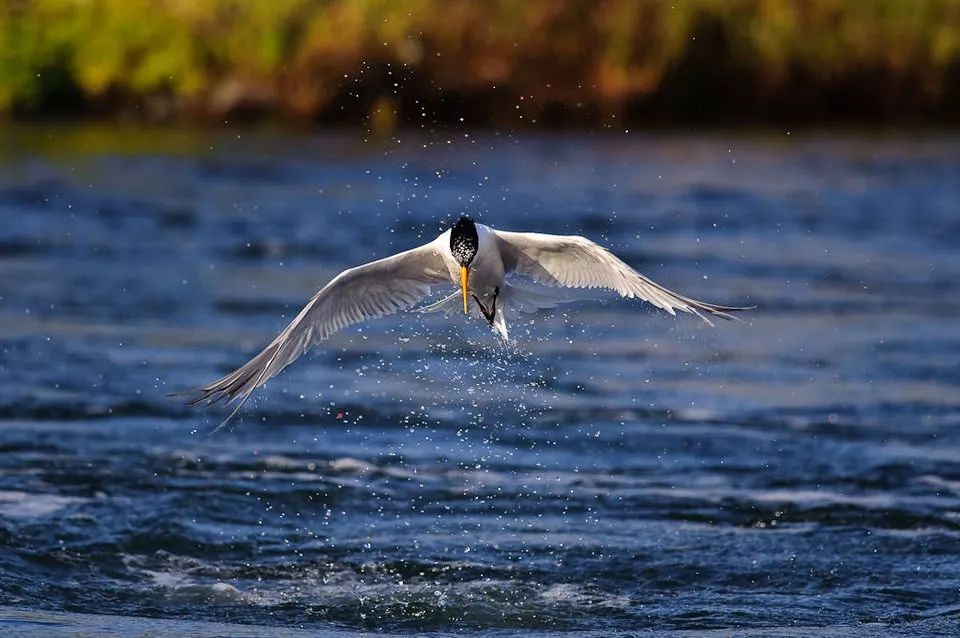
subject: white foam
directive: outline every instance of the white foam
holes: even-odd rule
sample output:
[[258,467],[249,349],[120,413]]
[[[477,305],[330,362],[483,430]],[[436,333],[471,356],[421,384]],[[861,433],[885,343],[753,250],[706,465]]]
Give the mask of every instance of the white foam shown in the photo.
[[329,469],[336,472],[368,473],[376,469],[373,465],[358,459],[350,457],[343,457],[330,461],[329,465]]
[[577,585],[569,583],[556,583],[540,593],[540,599],[550,604],[568,604],[580,607],[606,607],[625,608],[630,605],[630,597],[623,595],[617,595],[604,592],[589,591]]
[[217,582],[216,583],[206,584],[191,583],[179,585],[170,590],[170,595],[177,599],[182,599],[210,604],[228,604],[240,602],[247,602],[246,597],[239,589],[229,583]]
[[71,505],[86,502],[88,499],[39,493],[31,493],[16,491],[0,491],[0,515],[15,518],[28,518],[44,516],[60,510]]

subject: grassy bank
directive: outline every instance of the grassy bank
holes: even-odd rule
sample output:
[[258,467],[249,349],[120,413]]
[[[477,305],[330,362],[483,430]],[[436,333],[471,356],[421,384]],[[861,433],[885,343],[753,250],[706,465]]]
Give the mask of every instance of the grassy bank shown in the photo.
[[120,114],[149,120],[271,118],[327,123],[364,122],[385,130],[400,123],[430,125],[461,122],[510,127],[542,125],[624,125],[634,122],[750,121],[755,119],[956,121],[960,115],[960,0],[808,0],[708,0],[663,2],[547,0],[412,0],[404,3],[385,0],[0,0],[0,111],[16,117],[50,114]]

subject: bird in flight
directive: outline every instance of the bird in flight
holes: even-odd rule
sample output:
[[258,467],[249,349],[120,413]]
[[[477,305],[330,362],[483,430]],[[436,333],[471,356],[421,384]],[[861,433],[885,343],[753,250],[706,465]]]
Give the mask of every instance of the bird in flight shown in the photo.
[[[217,429],[226,425],[256,389],[285,368],[313,345],[321,342],[339,330],[362,321],[412,309],[436,287],[454,285],[460,289],[430,305],[419,308],[420,312],[470,313],[472,307],[505,341],[508,336],[507,317],[514,312],[531,312],[569,301],[549,288],[607,289],[627,298],[639,298],[675,316],[677,310],[696,315],[710,324],[709,316],[733,320],[732,312],[751,309],[710,304],[673,292],[641,274],[601,246],[583,237],[500,231],[462,216],[453,227],[425,245],[343,271],[317,292],[291,322],[267,347],[240,368],[213,382],[196,389],[191,404],[211,405],[223,400],[240,402]],[[517,277],[534,282],[536,288],[520,284]]]

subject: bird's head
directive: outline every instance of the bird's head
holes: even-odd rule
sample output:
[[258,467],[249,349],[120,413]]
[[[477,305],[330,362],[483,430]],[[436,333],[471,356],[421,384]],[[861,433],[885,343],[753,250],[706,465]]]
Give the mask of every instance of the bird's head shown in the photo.
[[463,215],[451,229],[450,242],[450,246],[451,254],[461,267],[468,267],[476,255],[479,247],[479,238],[475,223],[468,217]]
[[451,230],[450,239],[450,252],[460,266],[460,281],[463,300],[464,313],[468,314],[468,289],[470,265],[479,250],[479,237],[475,223],[468,217],[463,214]]

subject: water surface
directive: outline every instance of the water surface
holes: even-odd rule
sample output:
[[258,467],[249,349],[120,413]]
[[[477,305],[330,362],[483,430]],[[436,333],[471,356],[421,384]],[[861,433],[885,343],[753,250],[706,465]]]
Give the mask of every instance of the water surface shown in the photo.
[[[639,630],[725,636],[747,628],[769,635],[953,635],[960,625],[960,253],[960,140],[950,136],[786,134],[516,136],[466,133],[369,141],[350,134],[103,130],[62,126],[6,130],[0,166],[0,632],[15,634],[299,635],[345,631],[601,635]],[[166,395],[210,380],[241,364],[285,325],[310,295],[339,270],[431,240],[463,211],[500,228],[583,234],[601,242],[662,284],[717,303],[757,304],[746,325],[667,316],[635,302],[582,303],[515,322],[510,349],[474,321],[404,314],[342,332],[267,385],[230,429],[208,436],[224,413],[193,410]]]

